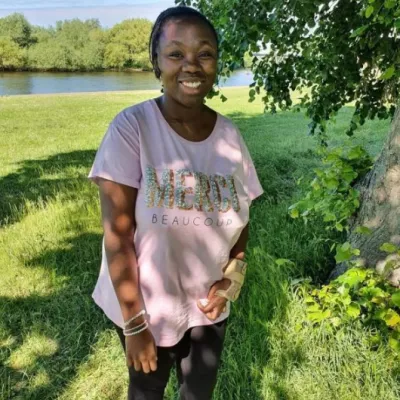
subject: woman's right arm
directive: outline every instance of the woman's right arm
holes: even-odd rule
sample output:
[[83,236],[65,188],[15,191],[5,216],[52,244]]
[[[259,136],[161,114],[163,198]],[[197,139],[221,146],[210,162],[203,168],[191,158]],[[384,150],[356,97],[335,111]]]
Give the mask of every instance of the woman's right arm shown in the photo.
[[[137,260],[135,252],[133,239],[136,225],[135,216],[135,207],[138,189],[100,178],[98,182],[100,190],[100,197],[105,249],[111,280],[120,305],[124,321],[128,320],[133,316],[140,312],[143,308],[137,269]],[[146,373],[156,370],[157,366],[156,359],[156,348],[154,340],[149,328],[136,335],[126,337],[126,354],[128,367],[133,365],[137,371],[141,369]],[[135,323],[136,325],[144,321],[142,316]]]

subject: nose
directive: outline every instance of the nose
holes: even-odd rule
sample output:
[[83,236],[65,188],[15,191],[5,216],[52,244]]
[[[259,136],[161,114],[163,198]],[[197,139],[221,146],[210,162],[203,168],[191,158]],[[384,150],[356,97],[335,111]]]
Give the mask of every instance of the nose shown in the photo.
[[186,57],[183,64],[182,69],[183,72],[195,73],[199,71],[200,71],[201,68],[198,60],[197,57],[190,55]]

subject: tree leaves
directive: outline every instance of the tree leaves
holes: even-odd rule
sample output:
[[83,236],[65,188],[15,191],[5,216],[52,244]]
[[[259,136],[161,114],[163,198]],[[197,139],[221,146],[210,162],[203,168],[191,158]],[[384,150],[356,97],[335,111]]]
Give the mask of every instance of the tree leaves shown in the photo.
[[107,68],[151,68],[148,55],[148,41],[152,25],[150,21],[142,19],[133,19],[124,21],[110,29],[102,29],[98,20],[90,19],[83,21],[76,19],[57,22],[55,27],[46,28],[31,26],[22,14],[13,14],[4,18],[0,18],[0,35],[1,39],[0,60],[0,68],[15,69],[24,68],[44,70],[62,70],[71,71],[82,70],[86,71]]
[[397,246],[391,243],[385,243],[380,246],[380,250],[389,253],[394,253],[399,250]]
[[368,235],[372,234],[372,230],[369,228],[365,226],[359,226],[353,231],[356,233],[362,234],[364,235]]
[[352,318],[356,318],[360,315],[361,311],[360,305],[354,302],[352,302],[348,307],[346,310],[346,314]]
[[395,72],[395,67],[396,66],[392,65],[383,72],[379,77],[380,80],[387,80],[393,77],[393,76]]
[[366,8],[365,13],[366,18],[370,18],[373,13],[374,13],[374,9],[375,9],[373,5],[370,5]]
[[369,26],[367,25],[363,25],[365,26],[362,26],[356,29],[350,36],[352,38],[359,36],[360,36],[367,30]]
[[[390,106],[397,104],[397,97],[400,90],[400,75],[392,68],[397,66],[394,60],[400,60],[400,48],[396,31],[400,26],[400,14],[397,0],[356,1],[340,0],[333,2],[319,0],[303,2],[301,8],[291,1],[215,0],[199,0],[191,2],[211,19],[221,33],[221,60],[227,72],[232,66],[243,65],[243,57],[249,49],[261,48],[266,50],[257,55],[258,61],[251,64],[256,88],[263,89],[267,94],[262,98],[266,109],[274,113],[278,108],[285,109],[292,107],[291,90],[307,90],[308,97],[303,97],[301,104],[311,121],[309,134],[318,134],[322,143],[326,143],[326,122],[338,113],[343,106],[354,101],[356,105],[354,116],[346,132],[350,137],[369,117],[390,118]],[[379,80],[376,75],[376,71],[382,71]],[[250,93],[250,101],[254,98]]]
[[392,294],[392,295],[391,299],[393,304],[396,306],[400,308],[400,290],[399,290]]
[[398,1],[396,0],[385,0],[384,5],[385,8],[387,9],[391,9],[397,6],[395,5],[398,5]]
[[345,242],[344,244],[337,247],[335,258],[336,262],[339,263],[346,261],[348,261],[352,256],[352,250],[351,246],[349,242]]

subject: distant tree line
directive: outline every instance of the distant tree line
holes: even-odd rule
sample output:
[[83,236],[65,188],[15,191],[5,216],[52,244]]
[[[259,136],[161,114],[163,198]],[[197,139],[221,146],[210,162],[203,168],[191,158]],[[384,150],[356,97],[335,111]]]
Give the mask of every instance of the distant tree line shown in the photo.
[[53,26],[47,28],[31,25],[22,14],[15,13],[0,19],[0,70],[63,71],[92,71],[108,69],[139,69],[148,70],[152,68],[148,58],[148,42],[152,23],[145,19],[128,19],[108,29],[102,27],[97,19],[91,19],[84,21],[78,19],[59,21]]

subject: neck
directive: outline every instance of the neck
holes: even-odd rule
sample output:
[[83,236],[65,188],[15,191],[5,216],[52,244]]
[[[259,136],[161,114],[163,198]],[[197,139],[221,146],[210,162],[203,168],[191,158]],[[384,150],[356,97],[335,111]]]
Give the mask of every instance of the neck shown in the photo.
[[204,112],[205,107],[203,102],[195,104],[188,106],[183,105],[175,100],[171,97],[165,94],[159,98],[159,103],[163,109],[164,113],[174,120],[179,121],[184,123],[193,121],[201,118]]

